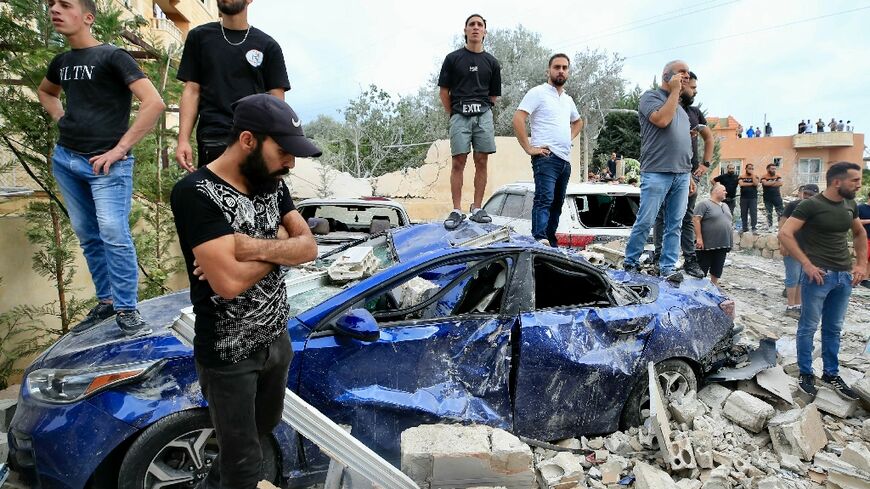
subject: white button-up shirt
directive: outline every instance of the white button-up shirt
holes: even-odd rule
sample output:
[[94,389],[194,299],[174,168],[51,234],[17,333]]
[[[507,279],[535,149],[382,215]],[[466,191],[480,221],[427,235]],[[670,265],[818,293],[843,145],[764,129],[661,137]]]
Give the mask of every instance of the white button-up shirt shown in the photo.
[[566,161],[570,161],[571,141],[571,123],[581,118],[571,96],[564,92],[560,94],[554,86],[549,83],[545,83],[528,90],[517,109],[530,114],[530,128],[531,132],[530,143],[533,147],[548,147],[551,153]]

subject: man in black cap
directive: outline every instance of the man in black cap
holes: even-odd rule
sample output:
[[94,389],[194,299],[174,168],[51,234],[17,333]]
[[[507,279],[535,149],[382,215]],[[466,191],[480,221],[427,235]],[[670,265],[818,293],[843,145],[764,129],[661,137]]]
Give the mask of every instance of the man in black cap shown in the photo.
[[269,434],[280,420],[292,350],[287,334],[288,307],[281,265],[290,266],[314,260],[318,249],[309,228],[294,206],[282,176],[295,166],[295,157],[320,156],[320,150],[304,136],[299,118],[285,102],[265,93],[245,97],[234,104],[232,142],[220,157],[179,181],[172,191],[171,204],[191,286],[190,293],[196,316],[194,346],[195,365],[221,450],[219,457],[202,486],[254,489],[259,479],[262,456],[260,439]]

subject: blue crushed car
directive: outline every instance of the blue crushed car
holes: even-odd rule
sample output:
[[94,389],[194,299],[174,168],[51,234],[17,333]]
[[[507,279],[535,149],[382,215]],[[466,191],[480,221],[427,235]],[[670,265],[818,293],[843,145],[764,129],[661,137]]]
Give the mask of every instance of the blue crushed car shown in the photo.
[[[293,312],[287,326],[294,352],[287,387],[339,424],[351,426],[353,435],[392,463],[398,464],[400,435],[406,428],[429,423],[477,423],[505,429],[519,436],[544,441],[611,432],[640,422],[649,404],[646,365],[655,362],[664,393],[681,393],[698,389],[698,379],[727,362],[732,348],[734,304],[707,280],[688,279],[678,286],[652,277],[598,268],[573,252],[550,248],[492,226],[469,223],[450,233],[437,223],[394,229],[325,254],[314,265],[288,270],[288,302]],[[196,375],[191,346],[180,331],[193,323],[187,290],[141,303],[140,311],[155,331],[149,336],[128,339],[110,320],[78,335],[66,334],[27,368],[9,438],[11,466],[43,488],[112,487],[146,489],[191,487],[206,474],[218,450]],[[330,459],[287,425],[280,424],[264,448],[263,477],[285,487],[302,487],[323,480]],[[369,246],[381,264],[375,275],[345,284],[333,283],[325,270],[345,248]]]

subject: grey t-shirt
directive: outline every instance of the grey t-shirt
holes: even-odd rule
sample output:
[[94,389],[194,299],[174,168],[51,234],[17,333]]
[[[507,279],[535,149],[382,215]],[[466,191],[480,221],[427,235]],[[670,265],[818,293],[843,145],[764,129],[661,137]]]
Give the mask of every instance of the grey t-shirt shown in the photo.
[[710,200],[704,200],[697,204],[694,211],[694,216],[701,217],[701,232],[705,250],[728,248],[730,249],[733,245],[732,222],[732,216],[729,206],[723,202],[717,204]]
[[661,89],[653,89],[647,91],[641,96],[639,104],[639,120],[641,128],[641,172],[653,172],[686,173],[691,170],[692,147],[691,143],[689,118],[683,107],[677,104],[676,114],[670,124],[664,128],[660,128],[650,122],[649,117],[666,103],[669,94]]

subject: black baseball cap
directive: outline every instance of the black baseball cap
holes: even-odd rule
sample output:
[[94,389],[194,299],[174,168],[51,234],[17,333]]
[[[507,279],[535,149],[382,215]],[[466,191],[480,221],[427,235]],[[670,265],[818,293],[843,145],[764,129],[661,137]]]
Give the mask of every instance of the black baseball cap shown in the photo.
[[814,184],[806,184],[802,186],[801,185],[800,191],[810,193],[817,194],[819,193],[819,189],[818,185]]
[[269,94],[253,94],[240,99],[232,104],[234,128],[249,131],[256,134],[268,135],[284,150],[296,157],[318,157],[322,155],[322,151],[309,139],[305,137],[302,128],[301,120],[287,103]]

